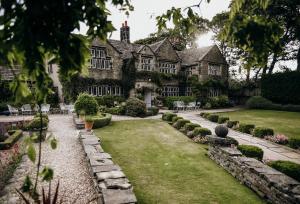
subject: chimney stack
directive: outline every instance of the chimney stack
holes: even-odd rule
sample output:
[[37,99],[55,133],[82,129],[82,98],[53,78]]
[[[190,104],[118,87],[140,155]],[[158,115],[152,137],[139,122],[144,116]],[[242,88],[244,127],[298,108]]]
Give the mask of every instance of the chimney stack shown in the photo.
[[126,20],[125,23],[122,23],[122,26],[120,30],[120,39],[123,43],[124,42],[130,43],[130,26],[129,28],[128,24]]

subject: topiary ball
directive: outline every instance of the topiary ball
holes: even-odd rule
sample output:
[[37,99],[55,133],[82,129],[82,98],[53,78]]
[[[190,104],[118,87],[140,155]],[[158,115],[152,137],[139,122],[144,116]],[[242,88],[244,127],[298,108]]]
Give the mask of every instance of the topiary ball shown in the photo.
[[227,136],[228,132],[228,128],[226,126],[222,125],[218,125],[215,129],[215,132],[218,137],[226,138],[225,137]]

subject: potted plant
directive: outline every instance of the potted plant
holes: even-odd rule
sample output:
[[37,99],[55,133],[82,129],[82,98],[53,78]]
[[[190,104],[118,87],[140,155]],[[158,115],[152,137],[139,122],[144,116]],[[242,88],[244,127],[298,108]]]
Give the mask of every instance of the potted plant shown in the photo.
[[94,121],[92,116],[85,116],[85,127],[86,131],[91,131],[93,127]]

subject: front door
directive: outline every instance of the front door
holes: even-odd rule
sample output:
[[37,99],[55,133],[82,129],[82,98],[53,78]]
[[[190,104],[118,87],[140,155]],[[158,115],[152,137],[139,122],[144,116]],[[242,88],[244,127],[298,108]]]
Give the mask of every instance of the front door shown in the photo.
[[146,91],[144,96],[144,100],[146,104],[147,109],[148,108],[151,107],[152,99],[152,95],[151,91]]

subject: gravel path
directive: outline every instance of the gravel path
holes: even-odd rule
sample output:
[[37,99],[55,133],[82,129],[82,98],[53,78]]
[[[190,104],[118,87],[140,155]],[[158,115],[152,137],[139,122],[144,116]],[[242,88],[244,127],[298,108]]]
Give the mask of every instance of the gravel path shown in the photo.
[[[89,202],[97,196],[96,191],[93,186],[92,180],[89,173],[82,147],[77,137],[77,132],[73,125],[71,116],[67,115],[50,115],[49,131],[59,140],[58,146],[56,150],[52,150],[47,143],[43,143],[42,152],[43,155],[42,164],[50,167],[54,169],[54,178],[55,184],[59,179],[60,183],[60,195],[62,195],[64,203],[76,203],[80,204],[91,203],[96,203],[96,201]],[[24,177],[28,174],[33,174],[35,168],[26,156],[24,156],[19,168],[16,171],[13,177],[3,191],[4,196],[0,198],[0,203],[5,203],[9,204],[22,203],[14,190],[21,187]]]

